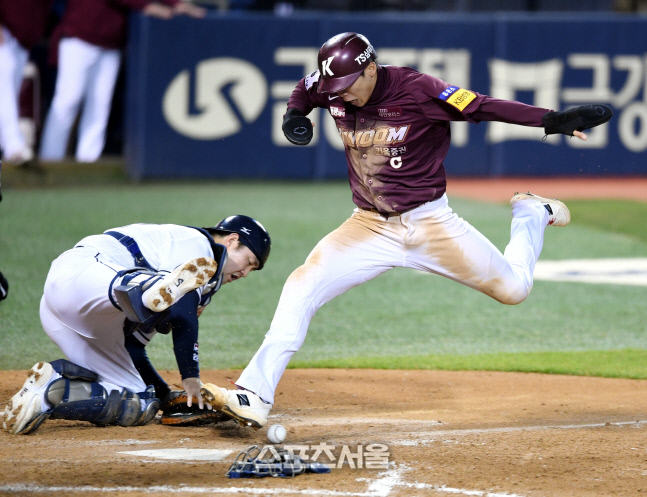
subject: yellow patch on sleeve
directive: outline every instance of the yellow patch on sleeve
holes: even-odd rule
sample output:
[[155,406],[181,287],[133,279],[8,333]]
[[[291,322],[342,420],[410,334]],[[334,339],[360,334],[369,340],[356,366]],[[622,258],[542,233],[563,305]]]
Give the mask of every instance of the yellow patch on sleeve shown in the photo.
[[457,108],[458,110],[462,111],[477,97],[474,93],[468,90],[463,89],[459,89],[450,96],[447,100],[447,102]]
[[438,98],[445,101],[458,109],[458,110],[462,111],[477,97],[474,93],[468,90],[463,89],[456,86],[448,86],[438,97]]

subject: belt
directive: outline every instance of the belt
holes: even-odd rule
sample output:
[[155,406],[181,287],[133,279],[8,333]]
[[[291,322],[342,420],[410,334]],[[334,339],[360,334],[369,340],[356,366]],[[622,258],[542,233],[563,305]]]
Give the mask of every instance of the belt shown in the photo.
[[378,214],[383,217],[388,218],[399,216],[404,213],[394,212],[390,212],[386,213],[378,211],[377,209],[371,208],[370,209],[360,208],[363,211],[370,212]]

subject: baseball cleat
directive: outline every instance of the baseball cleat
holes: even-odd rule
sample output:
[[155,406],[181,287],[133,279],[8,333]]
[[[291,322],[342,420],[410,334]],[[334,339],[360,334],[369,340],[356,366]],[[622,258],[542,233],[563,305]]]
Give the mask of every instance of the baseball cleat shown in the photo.
[[516,203],[523,200],[533,200],[541,203],[549,214],[549,220],[548,225],[563,227],[569,224],[571,219],[570,212],[566,205],[560,200],[541,197],[528,192],[526,193],[520,193],[516,192],[510,202],[511,207]]
[[45,393],[45,389],[55,372],[50,363],[44,362],[40,362],[32,367],[28,373],[28,377],[18,393],[14,395],[5,408],[4,415],[3,429],[9,433],[18,434],[27,434],[37,429],[48,417],[48,413],[43,412],[41,406],[41,398]]
[[202,257],[187,262],[179,266],[172,272],[155,282],[150,288],[146,290],[142,296],[142,301],[147,308],[155,312],[160,312],[165,310],[176,302],[187,293],[196,289],[206,284],[216,272],[217,268],[217,264],[214,259],[207,257]]
[[255,394],[246,390],[228,390],[209,383],[202,385],[201,393],[206,401],[215,409],[225,414],[243,426],[251,427],[257,430],[265,425],[267,421],[268,416],[273,404],[266,403],[259,397]]

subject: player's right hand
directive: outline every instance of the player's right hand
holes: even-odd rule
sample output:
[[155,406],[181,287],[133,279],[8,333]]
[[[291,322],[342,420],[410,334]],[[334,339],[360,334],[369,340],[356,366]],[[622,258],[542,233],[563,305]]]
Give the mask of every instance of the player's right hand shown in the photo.
[[284,134],[289,141],[294,144],[303,146],[309,144],[313,136],[313,125],[309,118],[306,117],[303,112],[295,108],[289,108],[284,117],[282,128]]
[[[200,389],[202,387],[202,383],[200,379],[196,377],[191,377],[189,378],[183,379],[182,383],[183,387],[186,392],[187,396],[187,406],[191,408],[193,397],[195,397],[198,401],[199,409],[203,409],[205,405]],[[212,407],[207,404],[207,409],[212,409]]]

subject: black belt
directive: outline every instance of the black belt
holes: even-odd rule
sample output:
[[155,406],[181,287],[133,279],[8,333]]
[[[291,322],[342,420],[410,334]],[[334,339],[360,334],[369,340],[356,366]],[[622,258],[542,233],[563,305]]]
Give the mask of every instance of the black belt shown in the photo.
[[154,269],[148,262],[142,253],[136,241],[131,237],[115,231],[108,231],[103,234],[113,237],[129,251],[133,257],[136,267],[141,267],[155,271]]

